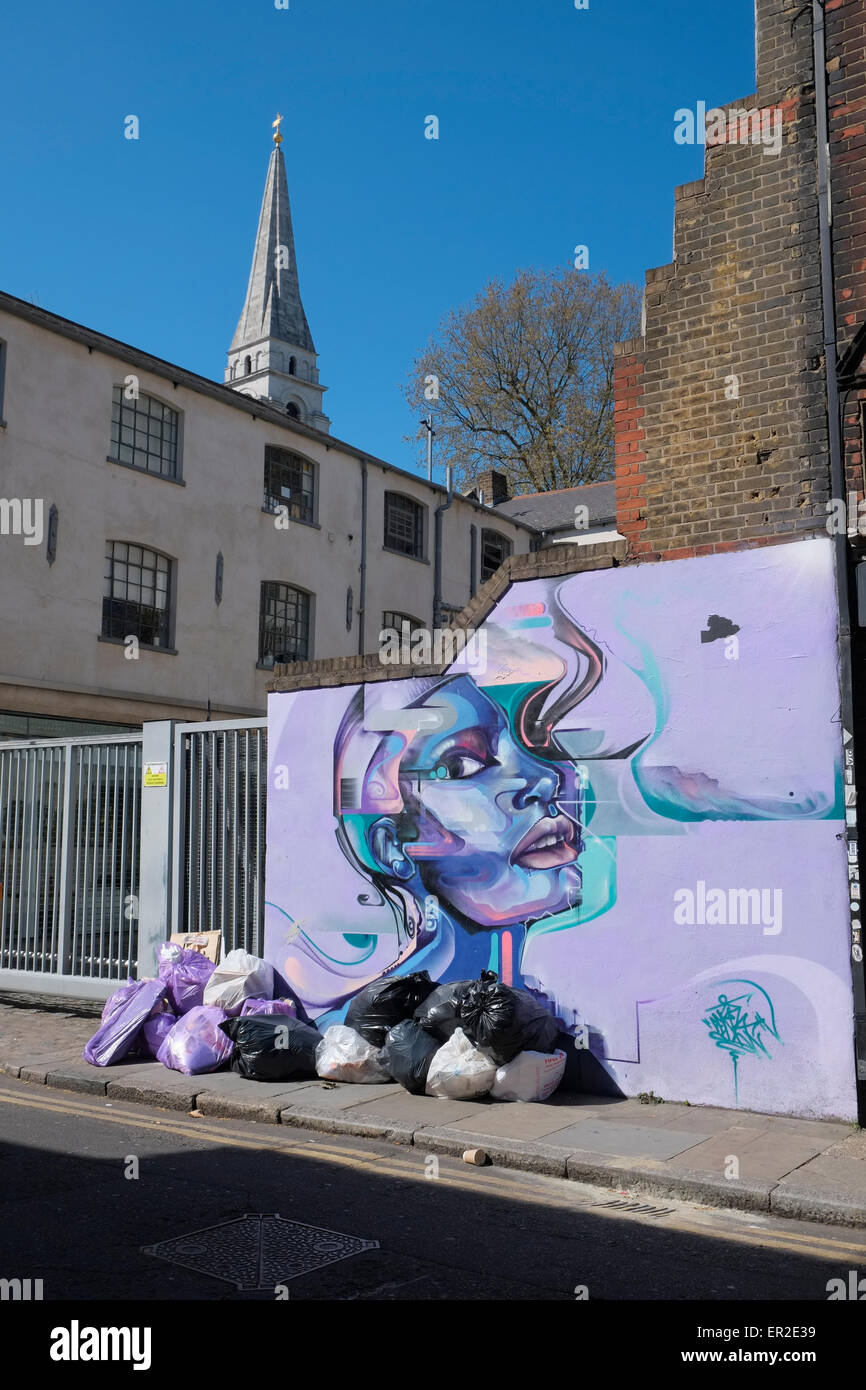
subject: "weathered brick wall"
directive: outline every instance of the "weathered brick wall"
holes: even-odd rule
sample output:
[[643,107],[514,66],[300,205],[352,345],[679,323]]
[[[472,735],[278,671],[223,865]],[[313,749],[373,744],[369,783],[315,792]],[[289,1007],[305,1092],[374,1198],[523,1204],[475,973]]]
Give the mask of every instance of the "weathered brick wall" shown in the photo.
[[647,272],[645,338],[618,346],[616,414],[618,526],[634,559],[680,558],[781,541],[824,527],[829,489],[817,208],[815,198],[815,124],[810,11],[795,3],[760,1],[758,23],[758,92],[721,109],[780,109],[784,135],[778,154],[757,143],[720,143],[706,148],[705,178],[676,189],[674,263]]
[[[841,359],[851,350],[866,322],[866,180],[863,175],[866,158],[866,0],[828,0],[826,10],[829,137],[832,170],[833,252],[836,293],[838,354]],[[842,395],[847,490],[864,497],[864,479],[861,430],[861,401],[866,400],[866,387],[851,385]]]

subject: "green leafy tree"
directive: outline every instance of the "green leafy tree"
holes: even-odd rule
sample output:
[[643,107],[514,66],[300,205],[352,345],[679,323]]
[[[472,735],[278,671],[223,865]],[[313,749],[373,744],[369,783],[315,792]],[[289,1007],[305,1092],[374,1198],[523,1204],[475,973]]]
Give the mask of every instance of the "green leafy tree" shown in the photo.
[[613,476],[613,345],[640,332],[640,291],[631,284],[611,285],[605,277],[569,269],[523,270],[510,285],[498,279],[488,284],[470,304],[447,315],[413,365],[405,393],[410,406],[434,417],[437,464],[452,463],[459,487],[467,489],[491,467],[507,475],[513,493],[555,490]]

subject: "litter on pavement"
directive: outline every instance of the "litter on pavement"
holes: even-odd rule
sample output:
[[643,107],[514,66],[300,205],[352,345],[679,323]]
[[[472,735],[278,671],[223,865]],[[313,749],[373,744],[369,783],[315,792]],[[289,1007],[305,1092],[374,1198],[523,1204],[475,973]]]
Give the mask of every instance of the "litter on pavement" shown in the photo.
[[332,1023],[321,1033],[294,998],[274,998],[275,980],[271,964],[242,950],[232,950],[217,964],[199,950],[185,950],[176,939],[159,948],[158,978],[126,982],[106,1001],[99,1029],[84,1047],[83,1058],[94,1066],[110,1066],[132,1056],[154,1058],[168,1068],[193,1076],[229,1068],[247,1079],[261,1081],[312,1079],[361,1085],[396,1081],[408,1091],[441,1099],[468,1100],[488,1095],[499,1101],[537,1102],[549,1099],[563,1078],[567,1054],[556,1046],[563,1026],[534,994],[500,983],[495,973],[485,970],[478,979],[436,983],[426,971],[376,980],[348,1003],[344,1023]]

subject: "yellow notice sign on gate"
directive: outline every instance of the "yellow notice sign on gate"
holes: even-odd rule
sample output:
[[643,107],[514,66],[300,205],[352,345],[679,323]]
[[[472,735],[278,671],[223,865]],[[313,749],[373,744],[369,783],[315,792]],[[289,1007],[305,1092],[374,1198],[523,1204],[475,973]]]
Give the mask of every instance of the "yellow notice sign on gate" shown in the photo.
[[144,779],[143,784],[145,788],[152,787],[167,787],[167,762],[155,762],[153,763],[146,763],[144,769]]

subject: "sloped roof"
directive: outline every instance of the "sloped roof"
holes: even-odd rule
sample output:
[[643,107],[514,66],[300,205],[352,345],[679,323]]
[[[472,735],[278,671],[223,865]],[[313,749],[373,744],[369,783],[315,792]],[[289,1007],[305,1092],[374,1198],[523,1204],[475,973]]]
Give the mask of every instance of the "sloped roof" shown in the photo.
[[589,526],[598,526],[608,522],[614,525],[616,518],[615,487],[613,480],[546,492],[526,494],[497,505],[496,511],[544,531],[575,530],[575,507],[583,504],[589,508]]

